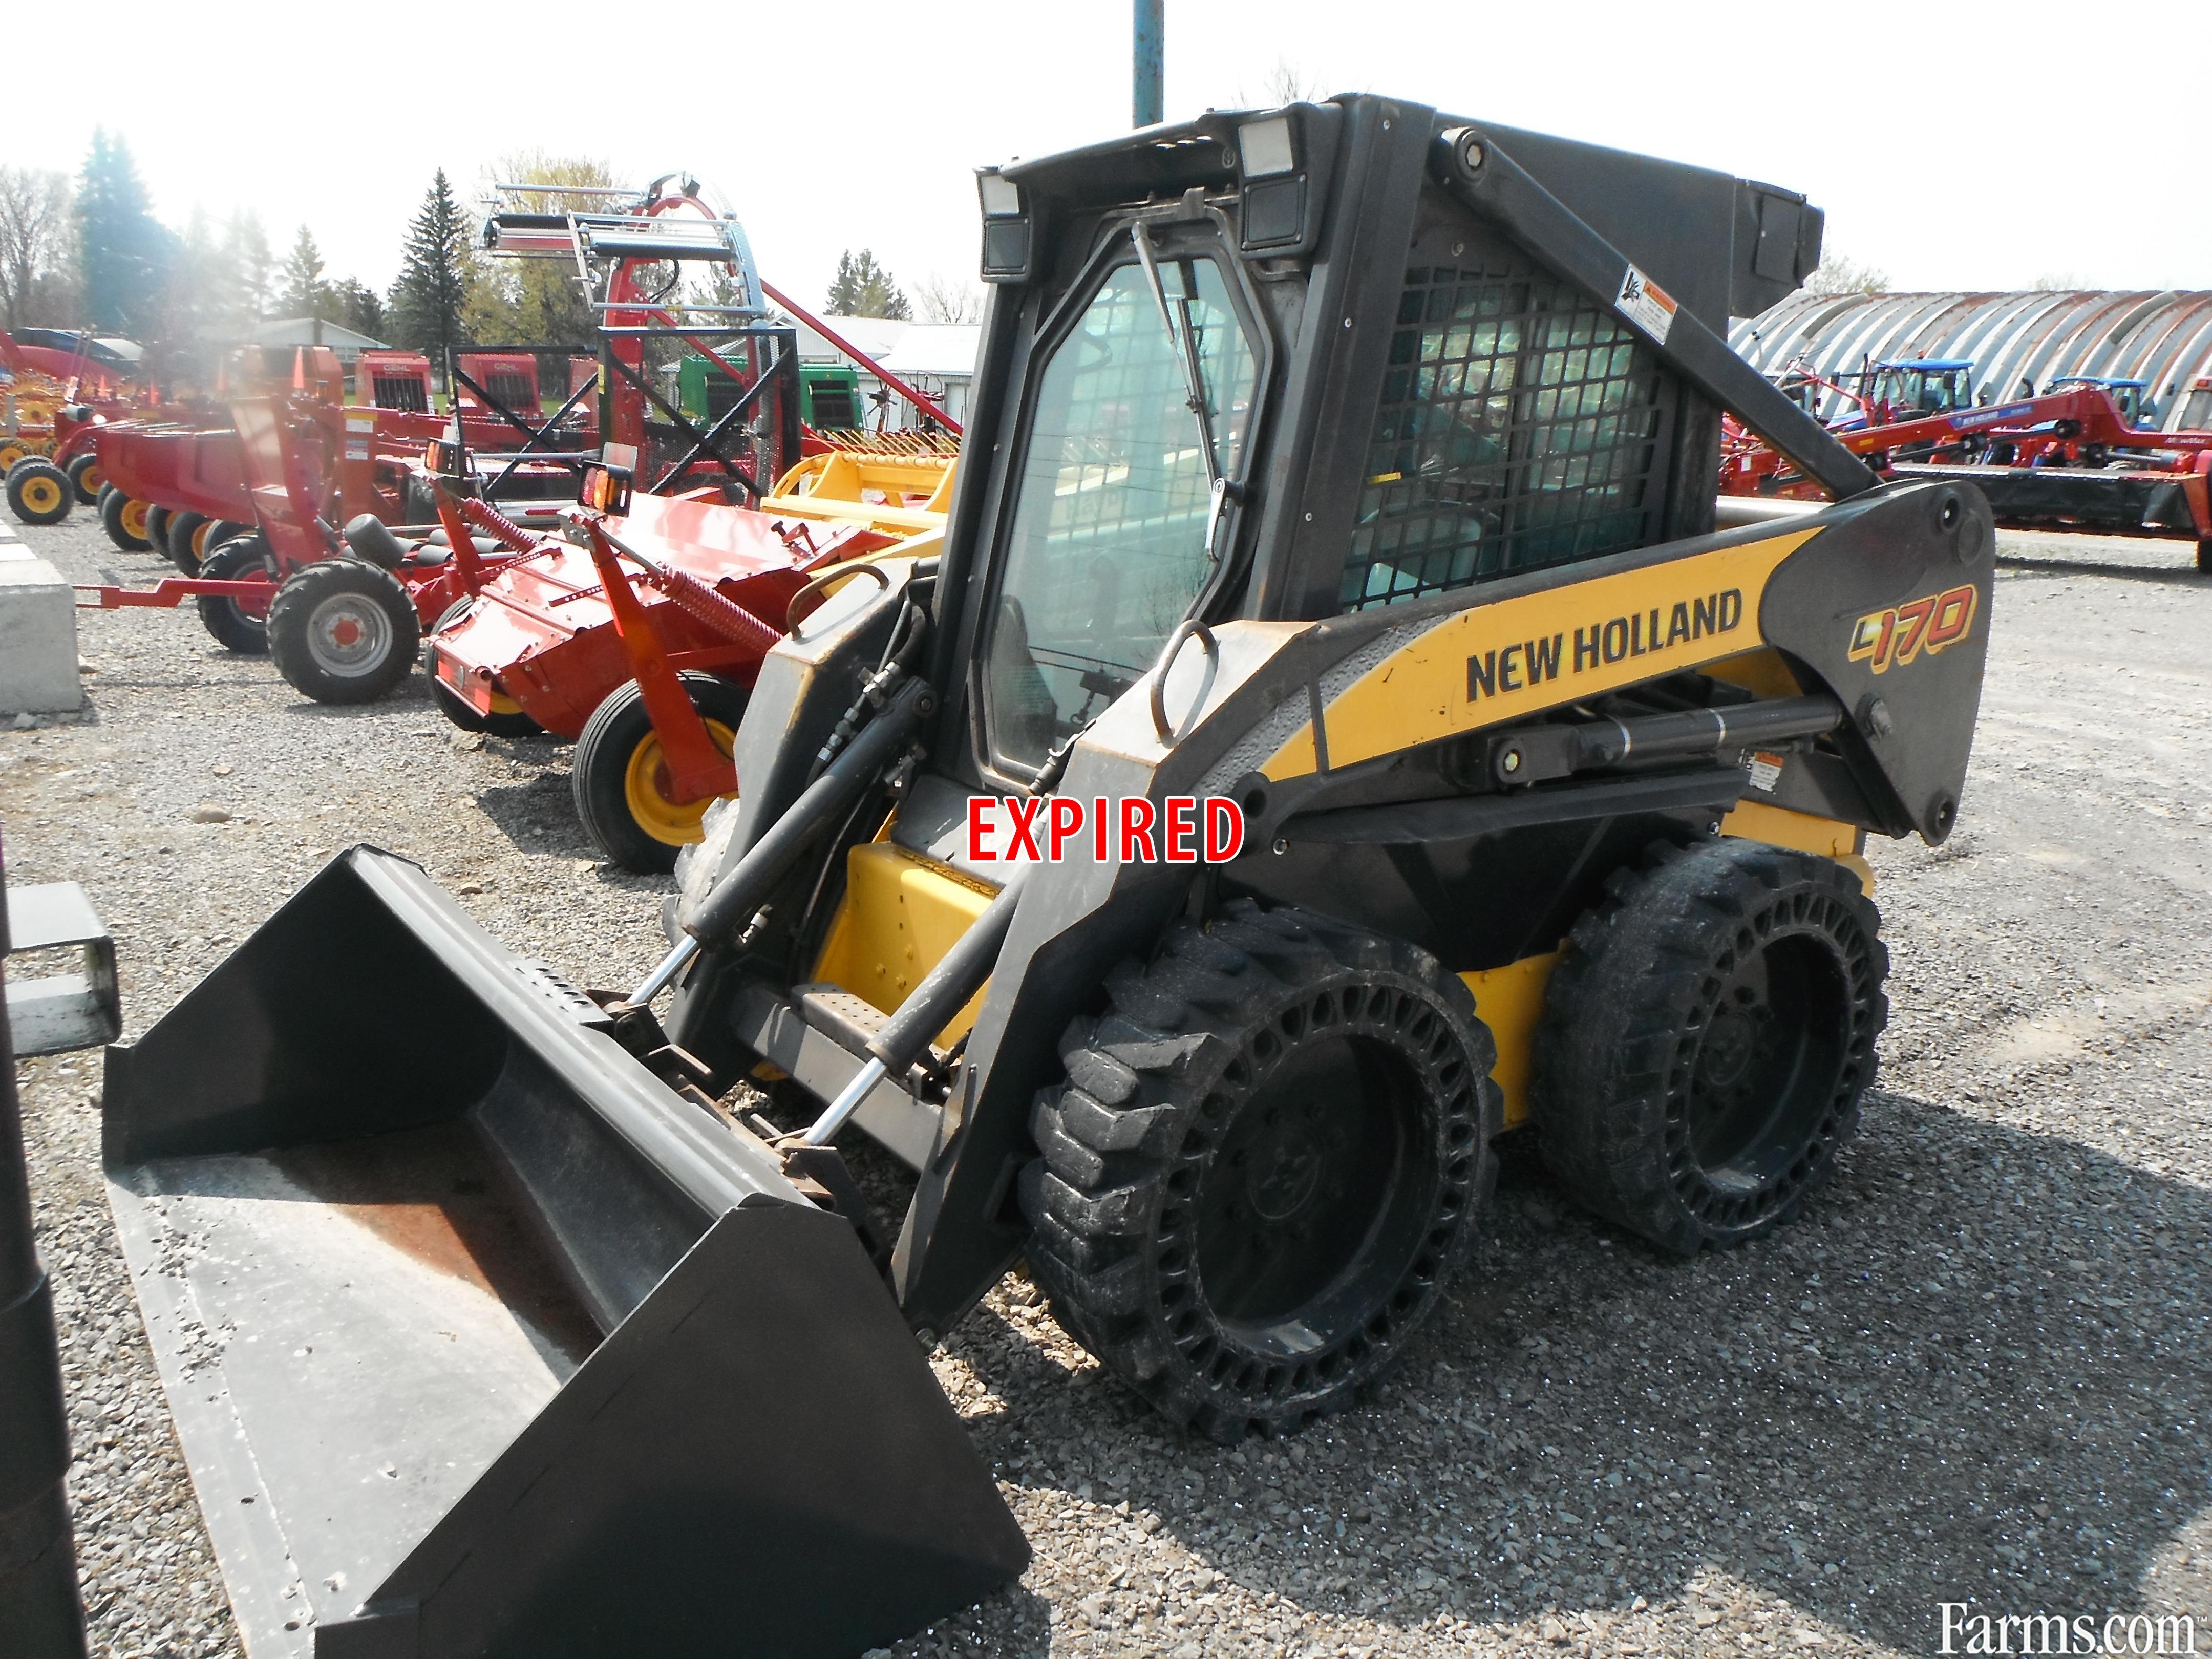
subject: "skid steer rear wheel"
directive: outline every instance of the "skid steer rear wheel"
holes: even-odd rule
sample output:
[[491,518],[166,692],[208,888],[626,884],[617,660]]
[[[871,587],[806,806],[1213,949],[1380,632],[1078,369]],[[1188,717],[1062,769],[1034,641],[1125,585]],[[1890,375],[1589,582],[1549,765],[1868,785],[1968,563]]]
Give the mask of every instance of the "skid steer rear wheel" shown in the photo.
[[58,523],[68,517],[74,495],[65,472],[42,459],[26,462],[9,471],[3,489],[9,507],[20,522],[44,526]]
[[1580,1203],[1680,1254],[1741,1243],[1793,1218],[1857,1126],[1861,1098],[1875,1071],[1875,1041],[1886,1022],[1887,951],[1877,937],[1879,915],[1853,873],[1830,860],[1749,841],[1726,839],[1686,849],[1656,848],[1651,868],[1615,872],[1607,902],[1577,922],[1550,981],[1534,1048],[1530,1107],[1547,1163]]
[[1063,1327],[1164,1413],[1225,1443],[1257,1431],[1279,1434],[1348,1404],[1392,1364],[1468,1253],[1496,1176],[1491,1141],[1501,1118],[1492,1042],[1463,983],[1421,950],[1305,913],[1237,902],[1205,929],[1181,922],[1152,965],[1125,963],[1108,977],[1109,1012],[1074,1023],[1060,1044],[1067,1080],[1038,1095],[1031,1125],[1042,1157],[1024,1171],[1020,1195],[1034,1227],[1029,1258]]
[[393,574],[356,559],[337,556],[298,568],[283,582],[270,605],[267,626],[270,655],[288,684],[316,701],[334,704],[362,703],[381,698],[407,677],[414,663],[420,635],[420,621],[406,587]]
[[74,488],[79,503],[88,506],[96,506],[106,481],[96,452],[87,452],[74,457],[64,469]]
[[[642,874],[672,871],[679,848],[702,838],[702,820],[712,800],[676,801],[659,742],[637,683],[631,680],[605,698],[580,732],[572,757],[572,788],[580,818],[592,842],[617,866]],[[688,672],[680,677],[715,746],[726,756],[731,754],[749,696],[743,688],[713,675]]]
[[100,514],[104,531],[114,545],[123,551],[146,552],[152,545],[148,535],[148,516],[150,510],[146,503],[132,499],[111,483],[104,489]]

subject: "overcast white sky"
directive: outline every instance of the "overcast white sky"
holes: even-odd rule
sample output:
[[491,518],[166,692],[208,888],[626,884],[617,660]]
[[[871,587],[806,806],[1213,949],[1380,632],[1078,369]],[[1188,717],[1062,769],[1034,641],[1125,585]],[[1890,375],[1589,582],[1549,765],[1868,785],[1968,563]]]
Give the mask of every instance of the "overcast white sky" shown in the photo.
[[[406,222],[439,165],[472,196],[495,157],[522,147],[605,157],[625,180],[686,168],[729,199],[769,281],[818,302],[842,248],[870,245],[902,282],[972,273],[977,243],[972,166],[1097,139],[1129,125],[1129,0],[842,0],[832,6],[447,3],[384,8],[103,0],[94,58],[64,72],[68,88],[10,118],[0,160],[75,171],[97,123],[127,137],[161,216],[181,228],[197,204],[216,216],[256,207],[280,253],[304,221],[315,232],[331,275],[389,283]],[[2212,287],[2212,196],[2197,176],[2212,5],[2185,0],[2133,22],[2076,5],[1632,3],[1571,0],[1472,4],[1464,0],[1168,0],[1166,106],[1170,119],[1259,99],[1279,62],[1310,91],[1374,90],[1483,118],[1693,161],[1805,191],[1828,211],[1829,247],[1887,270],[1896,287],[2015,287],[2063,272],[2092,287]]]

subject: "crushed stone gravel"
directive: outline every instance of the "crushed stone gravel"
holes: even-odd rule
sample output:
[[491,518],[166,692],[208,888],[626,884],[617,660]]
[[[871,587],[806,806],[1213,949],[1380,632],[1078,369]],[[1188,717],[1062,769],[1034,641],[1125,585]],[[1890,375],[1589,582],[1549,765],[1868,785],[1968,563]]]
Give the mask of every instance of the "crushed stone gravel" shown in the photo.
[[[2202,647],[2212,591],[2179,544],[2008,536],[1975,764],[1953,841],[1869,847],[1894,964],[1882,1070],[1859,1138],[1799,1224],[1736,1252],[1675,1261],[1574,1209],[1524,1148],[1510,1147],[1486,1247],[1376,1400],[1292,1439],[1221,1449],[1174,1431],[1103,1376],[1015,1275],[946,1338],[933,1363],[1036,1548],[1021,1583],[886,1653],[1018,1655],[1915,1654],[1936,1650],[1942,1601],[1987,1613],[2212,1614],[2212,664]],[[82,613],[92,709],[80,719],[0,723],[0,804],[11,882],[82,879],[118,938],[130,1032],[150,1024],[337,848],[364,839],[422,861],[488,930],[586,984],[628,983],[659,953],[659,882],[599,864],[571,812],[562,747],[460,735],[437,715],[418,676],[383,704],[335,710],[300,699],[267,665],[216,647],[190,613]],[[41,1249],[56,1283],[76,1455],[70,1479],[96,1652],[133,1659],[236,1655],[239,1647],[109,1220],[98,1164],[98,1058],[79,1054],[21,1063]],[[83,514],[22,538],[79,581],[152,579],[152,558],[115,553]]]

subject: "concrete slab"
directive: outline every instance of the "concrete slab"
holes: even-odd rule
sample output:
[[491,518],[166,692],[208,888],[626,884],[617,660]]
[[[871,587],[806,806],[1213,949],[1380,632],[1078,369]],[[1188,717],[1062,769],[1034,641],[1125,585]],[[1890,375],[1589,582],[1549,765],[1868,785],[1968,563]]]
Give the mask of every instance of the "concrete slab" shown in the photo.
[[70,713],[82,707],[83,696],[79,672],[74,590],[51,564],[35,557],[16,556],[26,551],[20,544],[0,541],[0,713]]

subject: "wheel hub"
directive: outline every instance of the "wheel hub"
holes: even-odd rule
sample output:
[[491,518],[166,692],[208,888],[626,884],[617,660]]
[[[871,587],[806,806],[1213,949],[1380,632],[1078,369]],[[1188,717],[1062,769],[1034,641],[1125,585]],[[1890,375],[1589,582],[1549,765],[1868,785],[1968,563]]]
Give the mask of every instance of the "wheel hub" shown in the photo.
[[1322,1160],[1316,1139],[1300,1124],[1285,1117],[1274,1135],[1249,1156],[1246,1191],[1254,1212],[1267,1222],[1282,1222],[1294,1216],[1310,1202],[1319,1185]]
[[390,645],[391,632],[388,620],[375,605],[350,594],[328,599],[316,611],[308,631],[311,647],[319,665],[331,673],[352,678],[374,671],[381,662]]

